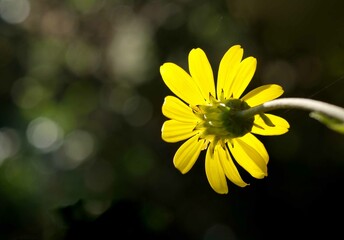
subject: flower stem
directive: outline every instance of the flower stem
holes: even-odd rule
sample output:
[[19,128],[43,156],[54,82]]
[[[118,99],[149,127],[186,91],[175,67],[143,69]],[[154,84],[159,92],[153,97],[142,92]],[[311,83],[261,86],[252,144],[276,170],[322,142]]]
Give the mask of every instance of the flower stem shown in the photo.
[[264,113],[268,111],[279,109],[289,109],[291,108],[296,109],[307,110],[313,112],[317,112],[323,114],[327,116],[335,119],[339,121],[344,122],[344,108],[317,100],[308,99],[300,98],[281,98],[279,99],[273,100],[251,108],[238,112],[238,116],[246,118],[247,117],[251,117],[257,114]]

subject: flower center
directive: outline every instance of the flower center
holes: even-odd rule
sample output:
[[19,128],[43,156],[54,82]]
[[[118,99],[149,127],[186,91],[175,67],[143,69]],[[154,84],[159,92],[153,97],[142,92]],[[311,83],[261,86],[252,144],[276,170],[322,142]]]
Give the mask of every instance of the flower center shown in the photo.
[[212,97],[212,103],[209,105],[201,105],[197,106],[194,110],[195,115],[199,117],[202,121],[195,127],[198,129],[204,129],[202,137],[213,137],[218,140],[231,140],[229,139],[240,137],[251,131],[254,121],[254,117],[246,118],[239,117],[236,113],[243,110],[249,109],[250,107],[247,103],[238,99],[227,99],[223,101],[219,101]]

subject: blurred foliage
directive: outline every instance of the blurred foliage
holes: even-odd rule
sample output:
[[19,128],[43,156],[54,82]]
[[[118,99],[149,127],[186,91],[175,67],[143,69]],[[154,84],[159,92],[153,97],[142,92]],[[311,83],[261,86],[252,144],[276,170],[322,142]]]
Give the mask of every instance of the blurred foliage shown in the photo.
[[331,118],[323,114],[316,112],[311,112],[309,116],[317,120],[325,125],[330,129],[339,133],[344,134],[344,122],[338,120],[333,118]]
[[0,97],[2,113],[0,119],[0,239],[75,239],[91,237],[98,239],[121,236],[155,239],[198,239],[211,240],[234,239],[267,239],[321,236],[331,237],[341,233],[341,217],[344,209],[341,187],[344,182],[344,138],[308,117],[308,113],[295,110],[278,112],[291,123],[290,133],[277,137],[260,137],[270,154],[269,176],[262,180],[256,180],[242,172],[243,178],[252,185],[242,189],[230,184],[230,193],[224,196],[214,193],[209,186],[205,176],[202,156],[189,174],[182,175],[173,167],[172,158],[179,145],[164,143],[160,136],[160,128],[165,119],[160,112],[163,98],[170,93],[163,83],[159,74],[159,66],[170,60],[187,69],[187,54],[192,48],[199,47],[205,50],[216,74],[219,61],[226,50],[234,44],[242,44],[246,56],[255,56],[258,60],[258,69],[249,88],[268,83],[276,83],[285,87],[284,97],[306,97],[344,106],[344,14],[344,2],[339,0],[317,1],[229,0],[201,1],[189,0],[0,0]]

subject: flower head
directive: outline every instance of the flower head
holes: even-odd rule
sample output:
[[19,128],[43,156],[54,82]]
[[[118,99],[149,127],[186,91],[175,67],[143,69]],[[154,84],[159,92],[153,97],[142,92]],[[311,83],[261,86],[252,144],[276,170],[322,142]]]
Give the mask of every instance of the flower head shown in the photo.
[[189,74],[176,64],[168,62],[160,66],[160,72],[164,82],[176,96],[167,96],[162,107],[162,112],[169,120],[165,121],[161,129],[163,140],[167,142],[177,142],[186,140],[176,152],[173,161],[174,165],[182,174],[186,173],[191,169],[198,158],[202,150],[206,150],[205,165],[206,175],[210,185],[217,193],[223,194],[228,193],[227,178],[235,184],[241,187],[248,185],[241,177],[237,168],[238,164],[254,177],[260,179],[267,176],[267,166],[269,157],[264,145],[252,134],[267,135],[278,135],[286,133],[289,127],[288,122],[282,118],[271,114],[260,114],[253,117],[240,117],[237,113],[279,97],[283,93],[283,89],[278,85],[272,84],[264,85],[253,90],[241,97],[256,71],[256,60],[253,56],[243,59],[243,50],[240,45],[235,45],[226,52],[220,63],[216,85],[215,87],[213,72],[205,53],[199,48],[191,50],[189,54]]

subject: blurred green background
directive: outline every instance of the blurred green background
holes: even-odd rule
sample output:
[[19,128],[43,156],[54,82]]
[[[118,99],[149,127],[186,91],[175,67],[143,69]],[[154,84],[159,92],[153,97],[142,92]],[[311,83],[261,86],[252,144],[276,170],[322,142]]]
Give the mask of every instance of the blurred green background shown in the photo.
[[342,233],[344,166],[344,136],[330,130],[299,110],[275,111],[290,122],[292,128],[286,135],[275,137],[259,137],[270,153],[269,176],[262,180],[256,180],[240,169],[244,180],[251,185],[243,189],[229,183],[229,195],[218,195],[210,187],[205,176],[203,152],[192,170],[184,176],[173,167],[172,158],[179,145],[162,142],[160,135],[161,124],[167,119],[160,113],[164,97],[172,93],[164,84],[159,73],[159,65],[171,60],[187,70],[187,55],[192,48],[200,47],[206,52],[216,75],[220,59],[231,45],[240,44],[245,50],[245,56],[255,56],[258,60],[257,71],[248,89],[264,84],[277,83],[285,88],[284,97],[301,97],[317,99],[344,107],[344,1],[252,0],[215,1],[193,0],[0,0],[0,239],[22,240],[43,239],[119,239],[124,238],[199,240],[293,239],[297,237],[331,237]]

